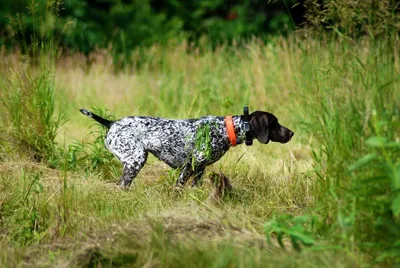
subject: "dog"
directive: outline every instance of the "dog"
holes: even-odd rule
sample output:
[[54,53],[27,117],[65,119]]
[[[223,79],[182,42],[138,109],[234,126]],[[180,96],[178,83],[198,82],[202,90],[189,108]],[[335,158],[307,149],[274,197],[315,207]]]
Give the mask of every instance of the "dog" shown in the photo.
[[242,143],[251,144],[253,139],[257,139],[261,144],[266,144],[270,141],[274,142],[287,143],[294,135],[293,131],[279,124],[278,120],[273,114],[262,111],[256,111],[250,114],[230,116],[206,116],[194,119],[177,120],[145,116],[130,116],[114,121],[110,121],[95,114],[86,109],[80,109],[81,113],[97,121],[108,129],[105,140],[105,146],[123,165],[123,172],[119,184],[121,188],[129,188],[132,182],[146,162],[149,152],[174,169],[180,168],[180,173],[176,183],[176,187],[183,187],[190,177],[193,176],[193,185],[197,185],[200,181],[206,167],[220,159],[231,147]]

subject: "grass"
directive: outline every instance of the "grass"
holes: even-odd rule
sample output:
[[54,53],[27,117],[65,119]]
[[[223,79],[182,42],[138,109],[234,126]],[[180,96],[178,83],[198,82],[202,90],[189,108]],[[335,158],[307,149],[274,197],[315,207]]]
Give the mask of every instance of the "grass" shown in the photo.
[[[220,47],[213,51],[206,49],[189,53],[187,43],[166,47],[153,46],[145,51],[147,60],[140,68],[115,72],[111,56],[102,50],[91,55],[91,65],[82,54],[53,59],[54,65],[32,65],[20,59],[22,55],[3,53],[0,69],[1,98],[6,105],[1,107],[0,177],[0,266],[166,266],[231,267],[300,266],[315,267],[326,266],[345,267],[372,264],[388,266],[398,261],[399,227],[398,195],[399,191],[399,81],[399,40],[397,35],[389,35],[384,39],[360,38],[356,41],[336,36],[322,38],[293,36],[273,39],[267,46],[255,39],[243,47]],[[266,110],[275,114],[282,124],[296,132],[294,138],[287,144],[240,146],[231,149],[224,158],[207,169],[203,185],[197,188],[186,187],[181,193],[172,190],[177,174],[151,156],[129,191],[121,191],[116,185],[122,169],[119,163],[105,151],[100,138],[105,133],[79,112],[79,108],[104,107],[97,110],[119,117],[130,115],[145,115],[175,118],[187,118],[210,114],[217,115],[239,114],[245,104],[252,110]],[[216,204],[209,199],[214,187],[208,180],[211,173],[220,170],[232,181],[233,193]],[[60,113],[68,120],[62,125]]]

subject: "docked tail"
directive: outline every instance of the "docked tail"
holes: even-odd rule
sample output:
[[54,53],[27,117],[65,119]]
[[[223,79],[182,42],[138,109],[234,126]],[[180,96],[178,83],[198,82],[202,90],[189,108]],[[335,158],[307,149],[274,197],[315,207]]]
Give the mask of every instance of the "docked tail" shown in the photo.
[[108,128],[110,128],[114,121],[111,121],[103,118],[91,112],[86,109],[80,109],[80,112],[85,115],[91,118],[92,118],[101,124]]

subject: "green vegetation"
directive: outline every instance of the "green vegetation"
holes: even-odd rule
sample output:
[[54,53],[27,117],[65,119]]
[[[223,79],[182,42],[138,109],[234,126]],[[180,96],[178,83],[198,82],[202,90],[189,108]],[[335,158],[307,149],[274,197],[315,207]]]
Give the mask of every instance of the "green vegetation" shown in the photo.
[[[279,33],[285,33],[294,28],[294,22],[290,12],[296,12],[299,6],[291,8],[297,1],[293,0],[277,1],[251,0],[236,1],[208,0],[196,1],[174,0],[159,1],[141,0],[134,1],[126,0],[87,1],[82,0],[2,0],[0,5],[0,44],[9,47],[21,46],[22,42],[31,43],[30,37],[38,25],[37,20],[43,19],[37,34],[42,37],[46,37],[52,32],[63,48],[69,51],[89,53],[97,49],[110,48],[114,53],[116,58],[122,59],[127,58],[133,49],[139,46],[150,46],[155,43],[166,44],[171,39],[189,40],[196,42],[201,36],[209,38],[214,45],[223,42],[243,38],[248,38],[254,35],[271,35]],[[25,34],[19,33],[22,28]]]
[[[373,265],[392,266],[400,262],[400,73],[400,40],[389,1],[380,1],[377,6],[349,1],[330,1],[323,13],[316,5],[309,7],[308,19],[313,29],[303,29],[286,37],[273,37],[267,44],[256,38],[240,46],[222,44],[213,50],[206,39],[199,47],[192,47],[185,41],[154,45],[132,54],[133,68],[117,72],[112,53],[96,52],[87,57],[80,54],[60,55],[55,44],[37,37],[26,53],[1,51],[0,72],[0,222],[0,266],[9,267],[26,265],[41,266],[160,266],[173,267],[190,265],[201,267],[256,266],[343,267]],[[127,192],[116,186],[122,167],[102,145],[103,129],[79,113],[79,108],[92,107],[105,116],[146,115],[176,118],[185,118],[211,114],[218,115],[239,114],[244,105],[274,113],[284,125],[294,130],[295,136],[288,144],[242,145],[231,149],[223,159],[207,169],[202,186],[173,191],[177,174],[152,156]],[[211,197],[216,183],[209,181],[220,169],[230,180],[234,190],[216,203]],[[344,15],[350,12],[358,19],[352,24]],[[207,134],[202,132],[199,137],[207,140]]]

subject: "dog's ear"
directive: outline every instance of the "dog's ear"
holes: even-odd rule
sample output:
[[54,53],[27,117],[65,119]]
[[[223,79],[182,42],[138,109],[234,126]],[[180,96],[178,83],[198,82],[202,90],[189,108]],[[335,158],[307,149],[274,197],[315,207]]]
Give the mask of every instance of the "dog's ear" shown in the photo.
[[254,134],[255,138],[261,143],[266,144],[269,142],[269,134],[268,127],[269,123],[268,120],[268,116],[266,113],[258,112],[253,112],[251,116],[250,123],[252,127]]

